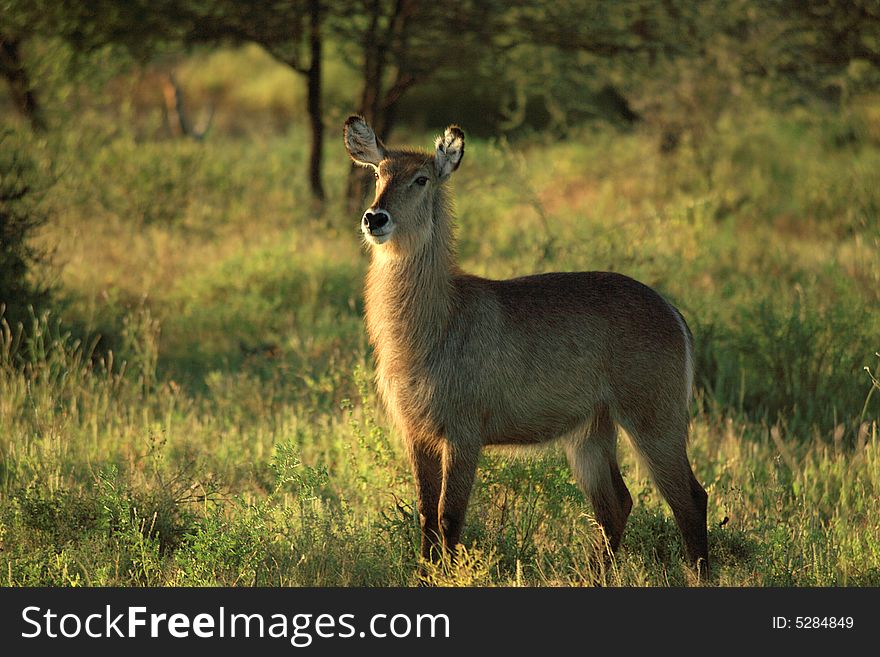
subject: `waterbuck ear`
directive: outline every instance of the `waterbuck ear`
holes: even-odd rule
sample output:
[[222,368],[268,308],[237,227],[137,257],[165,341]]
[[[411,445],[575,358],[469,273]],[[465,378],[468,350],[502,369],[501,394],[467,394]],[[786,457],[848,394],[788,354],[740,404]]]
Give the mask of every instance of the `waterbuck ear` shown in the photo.
[[464,133],[457,125],[450,125],[445,131],[443,135],[438,137],[435,142],[436,149],[435,158],[435,164],[438,177],[443,180],[449,177],[459,166],[464,153]]
[[350,115],[344,125],[344,140],[347,151],[352,160],[359,165],[376,167],[386,157],[387,151],[384,145],[362,116],[356,115]]

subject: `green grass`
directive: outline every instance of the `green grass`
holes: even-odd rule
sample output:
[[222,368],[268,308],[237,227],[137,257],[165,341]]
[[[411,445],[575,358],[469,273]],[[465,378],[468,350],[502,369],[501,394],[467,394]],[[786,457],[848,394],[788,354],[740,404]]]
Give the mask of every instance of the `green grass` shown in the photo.
[[[6,326],[0,338],[0,572],[7,585],[406,585],[416,584],[418,531],[412,479],[399,438],[380,409],[371,386],[371,356],[362,324],[361,284],[366,265],[354,214],[340,200],[348,165],[340,142],[328,142],[326,174],[332,198],[322,210],[309,205],[303,180],[303,128],[297,124],[269,134],[217,130],[206,142],[146,141],[85,126],[32,145],[33,154],[62,173],[43,199],[50,221],[39,239],[55,251],[58,310],[23,333]],[[478,274],[501,277],[548,270],[614,269],[659,288],[682,308],[697,337],[698,375],[690,451],[697,475],[709,492],[710,548],[715,585],[880,585],[880,394],[876,392],[880,344],[880,189],[869,180],[880,164],[880,147],[869,139],[838,146],[827,122],[759,114],[747,121],[725,120],[703,149],[716,155],[708,172],[690,146],[671,156],[659,155],[656,134],[584,131],[562,142],[472,140],[455,184],[463,266]],[[526,460],[488,452],[481,462],[458,562],[431,572],[434,583],[458,585],[693,585],[671,514],[622,440],[623,471],[636,503],[620,551],[610,563],[602,559],[602,538],[561,454],[553,449]]]

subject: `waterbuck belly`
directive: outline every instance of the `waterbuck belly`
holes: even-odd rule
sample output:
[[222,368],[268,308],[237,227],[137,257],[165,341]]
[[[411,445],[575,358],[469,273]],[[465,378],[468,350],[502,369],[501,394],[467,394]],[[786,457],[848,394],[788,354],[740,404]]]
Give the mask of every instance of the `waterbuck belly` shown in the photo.
[[497,392],[497,402],[483,409],[482,424],[483,441],[487,444],[534,444],[547,442],[563,435],[590,419],[598,396],[588,381],[575,382],[560,374],[554,383],[544,384],[540,382],[541,376],[538,372],[534,378],[521,380],[520,384]]

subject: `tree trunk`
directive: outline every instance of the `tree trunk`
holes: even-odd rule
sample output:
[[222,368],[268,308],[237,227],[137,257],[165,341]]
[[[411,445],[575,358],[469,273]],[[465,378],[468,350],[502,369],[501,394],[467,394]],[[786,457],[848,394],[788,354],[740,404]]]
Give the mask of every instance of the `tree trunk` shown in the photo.
[[166,113],[167,125],[169,130],[173,137],[179,137],[188,135],[190,131],[188,118],[185,111],[182,94],[173,72],[170,72],[160,77],[161,81]]
[[401,67],[408,57],[408,29],[412,16],[418,9],[418,3],[413,0],[396,0],[394,13],[390,21],[385,39],[386,51],[382,53],[383,59],[387,59],[387,55],[389,50],[394,52],[397,70],[394,81],[382,96],[376,111],[382,115],[377,117],[375,127],[381,139],[388,140],[397,118],[397,106],[405,91],[417,81],[414,77]]
[[310,158],[309,163],[309,177],[311,194],[317,200],[323,202],[325,198],[322,179],[323,126],[321,89],[322,85],[322,56],[321,11],[320,0],[309,0],[310,26],[310,66],[307,73],[308,83],[307,105],[312,133]]
[[381,1],[373,0],[370,3],[370,25],[364,37],[363,46],[364,58],[363,85],[360,104],[360,112],[369,124],[374,125],[378,117],[380,107],[379,103],[386,55],[386,45],[379,33],[379,21],[382,11]]
[[382,111],[381,117],[377,121],[376,132],[383,141],[387,142],[394,127],[396,122],[398,105],[406,90],[416,83],[416,78],[407,73],[403,72],[398,68],[396,79],[389,89],[385,93],[380,107]]
[[30,123],[33,130],[39,132],[45,131],[47,126],[40,106],[21,58],[20,47],[21,40],[4,35],[0,35],[0,72],[7,81],[14,106]]
[[[387,138],[388,132],[385,128],[385,121],[382,92],[384,74],[390,45],[391,31],[401,13],[401,0],[397,0],[389,18],[389,34],[380,34],[379,24],[382,13],[382,3],[378,0],[370,0],[368,7],[370,22],[363,38],[363,84],[359,112],[374,129],[381,140]],[[360,167],[353,165],[348,176],[346,195],[351,210],[361,205],[368,196],[373,180],[370,174]]]
[[173,72],[169,72],[161,77],[161,81],[166,110],[166,117],[169,130],[174,137],[186,136],[199,141],[204,139],[210,126],[214,113],[214,106],[211,106],[206,120],[199,121],[200,125],[193,125],[186,110],[182,91]]
[[[414,16],[420,7],[416,0],[396,0],[387,17],[385,28],[380,29],[383,8],[380,0],[370,0],[368,7],[370,22],[363,39],[363,84],[359,112],[370,123],[381,140],[387,142],[397,119],[398,104],[405,92],[420,80],[402,67],[407,58],[409,30]],[[361,205],[368,196],[373,185],[373,176],[360,167],[353,166],[349,175],[346,195],[351,209]],[[395,65],[397,70],[392,83],[385,88],[386,69]]]

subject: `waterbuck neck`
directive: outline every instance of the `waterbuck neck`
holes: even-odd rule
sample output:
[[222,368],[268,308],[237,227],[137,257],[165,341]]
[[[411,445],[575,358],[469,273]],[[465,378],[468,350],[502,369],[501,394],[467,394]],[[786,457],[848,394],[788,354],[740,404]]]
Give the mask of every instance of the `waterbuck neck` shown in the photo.
[[410,254],[394,253],[381,247],[374,247],[366,281],[365,307],[368,333],[380,362],[406,355],[416,356],[426,352],[442,338],[452,312],[453,300],[452,278],[457,269],[452,231],[452,217],[443,195],[439,194],[434,206],[432,236],[417,252]]

